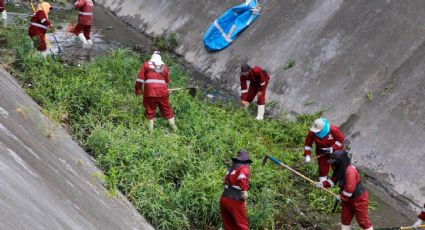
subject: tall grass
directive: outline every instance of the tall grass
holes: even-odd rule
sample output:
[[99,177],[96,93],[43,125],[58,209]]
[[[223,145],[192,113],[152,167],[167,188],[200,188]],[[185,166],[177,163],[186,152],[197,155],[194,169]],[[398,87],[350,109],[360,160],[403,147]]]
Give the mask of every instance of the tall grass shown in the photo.
[[[72,135],[97,161],[98,165],[106,175],[106,185],[113,195],[119,189],[149,221],[158,229],[215,229],[221,226],[218,201],[222,191],[222,177],[227,169],[222,161],[228,161],[242,148],[247,149],[253,158],[251,185],[247,202],[248,212],[251,229],[303,229],[299,223],[309,221],[317,222],[315,210],[329,211],[333,199],[290,174],[270,164],[261,167],[261,160],[265,154],[270,154],[291,165],[302,161],[302,146],[307,129],[314,117],[306,115],[299,116],[296,122],[280,119],[258,122],[240,109],[228,104],[217,104],[209,102],[201,97],[192,98],[185,92],[173,92],[170,97],[179,130],[173,133],[162,119],[157,119],[153,133],[147,132],[139,97],[133,96],[134,82],[140,65],[150,57],[144,54],[137,54],[128,50],[116,50],[92,63],[77,67],[64,65],[50,58],[46,61],[34,52],[28,38],[18,35],[23,32],[16,29],[0,30],[0,35],[7,38],[7,46],[15,50],[16,60],[11,70],[17,78],[28,83],[26,90],[57,123],[65,123]],[[164,52],[163,57],[170,70],[172,86],[184,85],[188,78],[188,72],[168,54]],[[307,167],[301,170],[312,178],[316,176],[316,167]],[[297,215],[302,211],[305,215]]]

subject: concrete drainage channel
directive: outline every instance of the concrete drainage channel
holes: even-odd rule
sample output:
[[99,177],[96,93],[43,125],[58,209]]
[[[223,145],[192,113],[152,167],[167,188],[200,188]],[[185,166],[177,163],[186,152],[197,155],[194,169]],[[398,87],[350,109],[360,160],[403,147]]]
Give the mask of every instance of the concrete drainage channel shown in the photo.
[[[138,43],[149,43],[149,39],[144,37],[134,30],[129,28],[117,18],[108,13],[106,13],[100,8],[96,8],[96,17],[94,32],[95,42],[97,45],[93,51],[89,51],[83,55],[73,52],[76,45],[77,41],[65,37],[59,36],[59,42],[63,48],[65,55],[63,56],[64,60],[71,63],[76,60],[79,62],[86,62],[99,55],[101,55],[111,47],[132,47]],[[378,193],[379,195],[375,196],[374,195],[377,207],[375,211],[372,211],[372,220],[376,226],[398,226],[411,224],[411,221],[407,219],[404,215],[391,208],[379,198],[382,195]],[[214,90],[210,91],[218,97],[225,95],[221,98],[228,99],[233,98],[232,94],[218,93]],[[3,114],[14,114],[13,110],[14,106],[10,105],[8,109],[3,108]],[[59,165],[72,160],[67,160],[64,158],[58,158]],[[2,102],[6,95],[5,90],[2,89]],[[4,87],[16,88],[16,85],[4,85]],[[57,52],[57,47],[53,44],[53,52]],[[64,168],[70,168],[70,166],[64,165]],[[10,148],[3,146],[3,150]],[[58,31],[60,35],[64,31]],[[336,215],[335,220],[340,219]],[[125,33],[128,36],[121,36]],[[5,120],[6,116],[3,116],[3,120]],[[134,229],[140,229],[138,228],[133,226]],[[122,228],[126,230],[131,228]],[[109,228],[101,228],[105,230]]]

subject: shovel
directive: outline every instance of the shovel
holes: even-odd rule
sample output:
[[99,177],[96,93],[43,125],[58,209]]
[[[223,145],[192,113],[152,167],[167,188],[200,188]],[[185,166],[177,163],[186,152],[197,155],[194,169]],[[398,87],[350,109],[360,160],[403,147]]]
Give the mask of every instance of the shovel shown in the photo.
[[182,87],[180,88],[176,88],[168,89],[169,93],[170,92],[176,91],[189,90],[189,94],[193,97],[195,97],[197,92],[197,88],[195,87]]

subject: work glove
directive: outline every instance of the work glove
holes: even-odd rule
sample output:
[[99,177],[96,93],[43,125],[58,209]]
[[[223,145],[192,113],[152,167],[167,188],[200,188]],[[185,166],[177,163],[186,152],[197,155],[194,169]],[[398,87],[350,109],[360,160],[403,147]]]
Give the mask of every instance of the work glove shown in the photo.
[[318,188],[323,188],[324,184],[323,186],[323,182],[316,182],[315,186]]
[[261,97],[263,94],[260,90],[257,94],[257,97]]
[[333,148],[331,147],[327,148],[321,148],[322,151],[326,154],[332,154],[333,152]]
[[311,162],[311,158],[310,155],[306,155],[305,158],[305,163],[310,163]]
[[342,202],[340,194],[339,194],[335,196],[335,199],[339,202],[341,203]]
[[419,219],[412,225],[412,228],[416,229],[423,224],[423,220]]
[[249,196],[248,195],[247,191],[243,191],[241,192],[242,194],[242,198],[245,199]]

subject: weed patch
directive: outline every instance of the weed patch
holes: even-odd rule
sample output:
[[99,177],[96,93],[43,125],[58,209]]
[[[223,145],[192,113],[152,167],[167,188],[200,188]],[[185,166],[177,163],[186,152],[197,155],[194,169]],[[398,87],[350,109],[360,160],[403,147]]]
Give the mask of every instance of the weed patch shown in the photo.
[[[174,133],[167,128],[166,121],[158,118],[154,131],[150,134],[146,128],[139,97],[134,96],[134,83],[139,66],[150,57],[145,54],[137,54],[129,50],[116,50],[92,63],[77,67],[64,65],[51,58],[45,60],[35,52],[29,39],[22,35],[22,31],[16,28],[0,32],[8,40],[7,47],[14,50],[17,60],[10,64],[15,77],[24,82],[25,91],[41,105],[50,118],[61,124],[65,124],[71,134],[97,161],[98,166],[104,172],[105,185],[113,197],[119,189],[147,219],[158,229],[218,229],[221,225],[218,202],[222,191],[222,177],[227,169],[223,163],[235,155],[239,149],[243,148],[249,151],[253,160],[251,188],[247,202],[248,212],[251,229],[273,229],[291,223],[291,229],[302,229],[305,224],[315,222],[315,211],[331,212],[333,202],[332,198],[295,177],[287,171],[280,170],[274,165],[261,166],[261,160],[265,154],[271,154],[290,166],[303,161],[301,145],[302,146],[307,130],[315,116],[307,115],[298,116],[296,121],[281,119],[258,122],[241,110],[226,104],[219,105],[189,96],[186,92],[173,92],[170,97],[179,131]],[[170,87],[184,86],[188,79],[188,72],[165,51],[162,56],[169,68],[172,82]],[[316,175],[316,168],[312,166],[304,167],[303,172],[312,178]],[[298,215],[301,206],[304,214]]]

